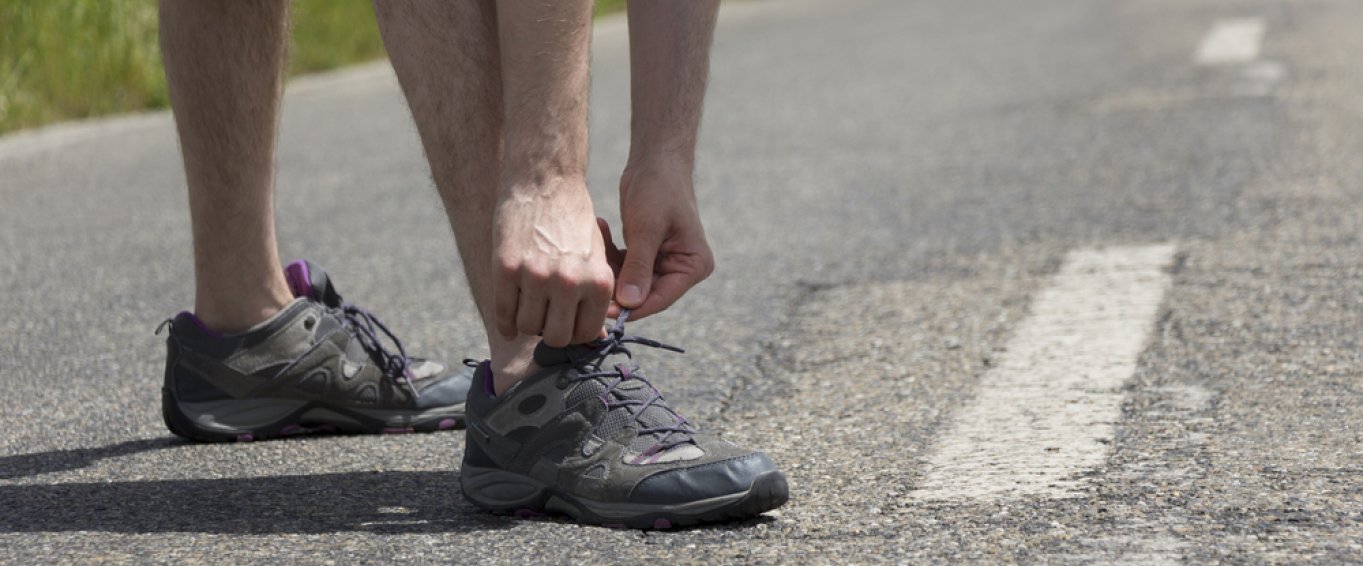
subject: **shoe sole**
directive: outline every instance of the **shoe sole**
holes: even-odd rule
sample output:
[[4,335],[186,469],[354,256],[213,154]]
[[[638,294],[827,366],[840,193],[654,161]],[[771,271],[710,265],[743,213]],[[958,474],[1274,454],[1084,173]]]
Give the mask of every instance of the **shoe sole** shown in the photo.
[[[424,411],[418,414],[392,411],[370,411],[339,407],[319,402],[253,400],[212,404],[212,411],[190,409],[176,400],[168,389],[163,388],[163,419],[170,431],[186,439],[203,442],[245,442],[313,434],[395,434],[447,430],[463,427],[466,407],[463,403]],[[222,414],[231,414],[238,422],[222,422]]]
[[780,507],[789,500],[787,479],[778,471],[769,471],[758,476],[745,491],[707,499],[671,505],[597,502],[565,494],[532,478],[503,470],[465,465],[461,469],[461,489],[465,499],[475,506],[495,514],[534,517],[549,514],[564,514],[579,522],[617,528],[663,529],[750,518]]

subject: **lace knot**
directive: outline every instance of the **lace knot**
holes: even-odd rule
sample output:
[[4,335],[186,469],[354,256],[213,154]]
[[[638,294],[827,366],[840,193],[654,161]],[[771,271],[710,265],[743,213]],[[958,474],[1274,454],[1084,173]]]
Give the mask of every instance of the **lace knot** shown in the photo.
[[[405,386],[415,399],[419,395],[413,383],[410,361],[400,340],[374,315],[365,309],[345,302],[340,308],[344,323],[354,330],[353,334],[360,342],[362,348],[374,358],[386,375]],[[380,337],[380,332],[392,342],[397,352],[391,352],[384,346]]]

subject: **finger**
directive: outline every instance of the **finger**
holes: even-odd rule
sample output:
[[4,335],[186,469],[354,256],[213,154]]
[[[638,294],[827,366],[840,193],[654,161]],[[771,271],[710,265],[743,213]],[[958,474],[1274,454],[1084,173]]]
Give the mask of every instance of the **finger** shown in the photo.
[[625,256],[616,287],[616,302],[621,306],[627,308],[636,308],[642,305],[651,291],[654,275],[654,267],[661,242],[661,234],[655,234],[650,231],[646,231],[633,240],[625,252]]
[[625,252],[620,249],[614,242],[610,226],[604,218],[598,217],[597,222],[602,235],[605,248],[607,262],[613,271],[614,277],[618,279],[625,256]]
[[598,338],[604,337],[604,324],[607,313],[608,300],[608,293],[600,296],[585,296],[578,306],[577,318],[572,343],[578,344],[590,342]]
[[636,321],[651,315],[664,311],[673,304],[700,280],[695,274],[685,273],[670,273],[657,278],[652,284],[652,288],[645,301],[637,308],[630,312],[630,321]]
[[517,326],[517,320],[519,300],[519,288],[513,284],[501,284],[494,291],[494,312],[496,327],[504,339],[513,339],[518,335]]
[[526,290],[521,290],[520,300],[518,305],[515,325],[518,332],[525,335],[537,335],[541,333],[544,327],[547,306],[547,301],[539,295]]
[[542,339],[545,344],[552,347],[566,347],[573,342],[575,326],[578,318],[578,310],[579,301],[571,299],[553,299],[548,303],[543,324]]

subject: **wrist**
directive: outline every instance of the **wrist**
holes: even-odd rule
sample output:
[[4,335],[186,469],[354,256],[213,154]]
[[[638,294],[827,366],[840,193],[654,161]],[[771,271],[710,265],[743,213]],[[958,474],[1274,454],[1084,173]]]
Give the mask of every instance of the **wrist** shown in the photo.
[[627,180],[636,173],[646,171],[652,174],[658,174],[670,176],[679,176],[688,180],[692,178],[695,166],[695,157],[693,151],[678,151],[671,148],[656,148],[640,149],[632,148],[625,168],[623,177]]
[[670,194],[673,199],[682,199],[674,202],[690,201],[694,203],[693,161],[685,156],[653,155],[636,160],[631,160],[622,174],[619,189],[619,193],[622,204],[638,195],[632,194],[665,193]]
[[516,167],[505,170],[501,179],[499,193],[502,198],[514,197],[535,198],[546,198],[554,196],[588,195],[585,171],[578,169],[540,166],[538,167]]
[[588,157],[585,117],[581,128],[570,124],[541,124],[536,127],[509,127],[504,147],[502,163],[502,187],[511,185],[534,186],[568,183],[585,184]]
[[653,132],[649,135],[633,134],[630,141],[630,161],[654,159],[667,159],[694,162],[696,140],[694,135],[666,135],[659,132]]

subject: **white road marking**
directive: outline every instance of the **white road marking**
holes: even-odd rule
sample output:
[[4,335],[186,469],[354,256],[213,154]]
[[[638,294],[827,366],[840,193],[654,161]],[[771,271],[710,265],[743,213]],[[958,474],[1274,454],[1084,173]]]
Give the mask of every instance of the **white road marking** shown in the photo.
[[1173,244],[1072,250],[1048,287],[1041,291],[1009,342],[999,364],[983,375],[978,395],[962,409],[936,446],[913,497],[929,500],[991,499],[1030,496],[1060,498],[1080,495],[1085,473],[1104,463],[1109,453],[1123,396],[1121,385],[1133,373],[1171,279],[1166,270],[1176,252]]
[[1266,30],[1266,25],[1262,18],[1240,18],[1217,21],[1203,38],[1195,55],[1196,62],[1205,65],[1240,63],[1252,61],[1259,56],[1262,39]]

